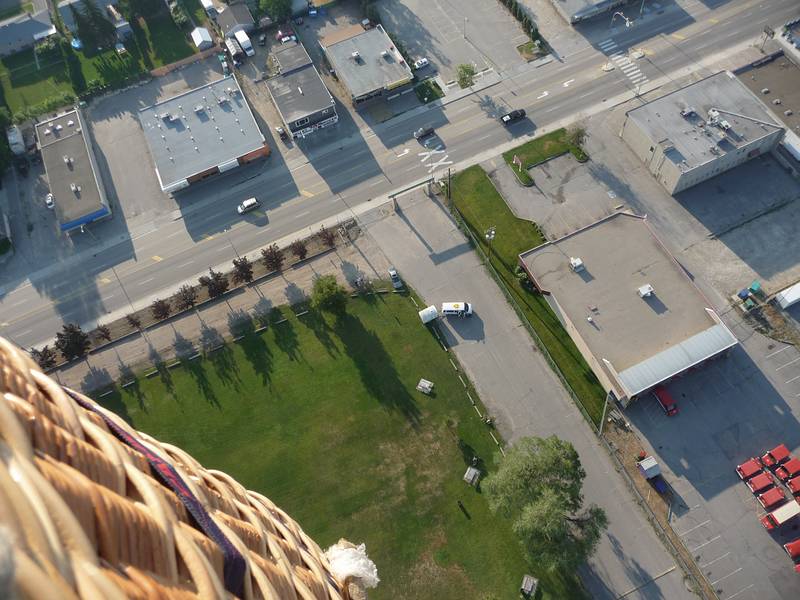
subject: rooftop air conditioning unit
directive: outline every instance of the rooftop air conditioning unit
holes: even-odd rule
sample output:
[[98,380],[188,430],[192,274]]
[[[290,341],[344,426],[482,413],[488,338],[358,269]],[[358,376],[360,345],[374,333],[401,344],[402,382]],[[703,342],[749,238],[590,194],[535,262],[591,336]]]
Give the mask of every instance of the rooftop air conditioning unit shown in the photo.
[[194,107],[194,112],[197,113],[203,112],[205,109],[205,107],[201,104],[199,104]]
[[382,50],[384,51],[381,51],[381,57],[385,58],[384,59],[388,58],[389,54],[390,53],[386,50]]
[[570,257],[570,268],[575,272],[582,272],[585,268],[584,264],[581,258],[575,257]]
[[64,127],[60,124],[57,124],[54,129],[57,131],[61,131],[63,128]]
[[71,183],[70,186],[71,191],[72,191],[77,194],[77,193],[81,191],[81,186],[74,183]]
[[69,120],[67,123],[68,126],[70,127],[74,125],[74,121],[73,120]]
[[351,57],[354,61],[358,61],[360,57],[360,55],[358,51],[354,51],[351,53]]
[[722,129],[728,131],[731,127],[730,123],[726,120],[721,120],[719,124]]
[[223,96],[222,96],[217,99],[219,105],[221,105],[226,103],[230,101],[229,100],[227,97]]
[[650,284],[646,284],[638,288],[638,295],[642,298],[651,297],[654,293],[654,288]]

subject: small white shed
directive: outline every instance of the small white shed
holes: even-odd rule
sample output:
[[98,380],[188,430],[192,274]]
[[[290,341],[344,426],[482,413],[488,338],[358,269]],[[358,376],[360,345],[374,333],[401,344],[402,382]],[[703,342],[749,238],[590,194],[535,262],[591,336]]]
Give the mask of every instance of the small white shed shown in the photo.
[[191,38],[196,47],[201,51],[209,48],[213,46],[213,41],[208,29],[199,27],[198,27],[191,31]]

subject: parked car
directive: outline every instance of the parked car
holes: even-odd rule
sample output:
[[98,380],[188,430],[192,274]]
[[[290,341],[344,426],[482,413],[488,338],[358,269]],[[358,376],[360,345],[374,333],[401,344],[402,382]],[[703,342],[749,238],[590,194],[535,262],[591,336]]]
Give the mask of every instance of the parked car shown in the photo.
[[421,127],[415,131],[413,135],[415,139],[420,140],[434,134],[434,128],[429,126]]
[[757,458],[752,458],[747,461],[737,466],[736,471],[740,478],[745,481],[759,473],[762,472],[762,465]]
[[292,29],[281,29],[283,30],[278,30],[275,36],[276,41],[282,43],[286,43],[290,41],[296,41],[297,39]]
[[54,197],[52,193],[48,193],[45,198],[45,206],[49,209],[54,209],[55,204],[54,199]]
[[800,572],[800,564],[797,562],[800,561],[800,539],[798,539],[783,545],[784,549],[795,564],[794,570],[797,572]]
[[774,487],[757,496],[758,501],[765,510],[771,510],[778,507],[778,506],[786,501],[786,496],[784,491],[778,487]]
[[284,141],[288,141],[289,137],[289,136],[283,127],[278,126],[274,128],[276,132],[279,135],[280,139]]
[[418,70],[422,69],[426,67],[430,64],[428,59],[424,57],[417,59],[413,64],[413,68],[414,70]]
[[659,386],[653,390],[653,395],[667,416],[674,416],[678,414],[678,408],[676,403],[665,387]]
[[761,457],[761,461],[765,466],[770,467],[778,465],[786,460],[790,457],[790,453],[788,449],[784,444],[780,444],[780,445],[769,451]]
[[237,211],[240,215],[246,213],[255,209],[259,207],[260,203],[257,199],[253,197],[248,199],[243,202],[237,207]]
[[503,124],[507,126],[514,122],[522,119],[526,117],[526,113],[524,109],[517,109],[503,115],[500,120]]
[[397,290],[403,288],[403,283],[398,274],[396,269],[392,265],[388,270],[389,275],[394,289]]
[[794,477],[786,482],[787,486],[792,493],[792,494],[796,496],[800,495],[800,477]]

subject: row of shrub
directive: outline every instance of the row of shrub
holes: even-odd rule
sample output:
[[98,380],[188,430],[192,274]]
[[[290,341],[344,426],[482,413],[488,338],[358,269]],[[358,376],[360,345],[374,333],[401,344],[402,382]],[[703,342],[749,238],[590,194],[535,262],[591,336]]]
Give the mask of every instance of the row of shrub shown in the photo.
[[535,22],[530,17],[526,8],[517,0],[500,0],[500,1],[518,21],[521,25],[523,29],[530,37],[534,41],[538,40],[544,43],[544,41],[540,34]]

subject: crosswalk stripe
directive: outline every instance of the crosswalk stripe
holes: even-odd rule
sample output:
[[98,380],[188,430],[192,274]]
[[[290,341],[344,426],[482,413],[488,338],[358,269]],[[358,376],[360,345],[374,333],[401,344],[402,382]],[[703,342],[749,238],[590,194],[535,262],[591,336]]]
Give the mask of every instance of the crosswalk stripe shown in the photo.
[[623,56],[624,56],[623,53],[618,51],[611,54],[608,56],[613,60],[615,60]]
[[617,43],[610,39],[608,39],[603,41],[598,44],[600,48],[606,50],[617,47]]
[[626,74],[630,74],[631,71],[639,71],[638,67],[634,64],[631,64],[621,67],[621,71],[622,69]]
[[644,83],[648,81],[647,77],[646,77],[642,75],[639,76],[630,78],[633,83]]

